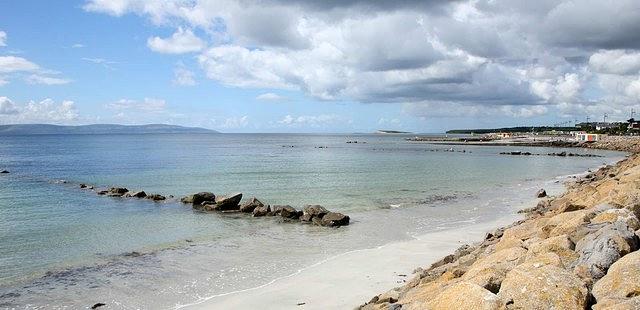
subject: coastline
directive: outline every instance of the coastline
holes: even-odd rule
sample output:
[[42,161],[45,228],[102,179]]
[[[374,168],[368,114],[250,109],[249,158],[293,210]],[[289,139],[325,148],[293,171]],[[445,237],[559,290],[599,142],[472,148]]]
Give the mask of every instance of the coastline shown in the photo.
[[640,192],[636,183],[640,175],[640,144],[638,138],[612,137],[599,142],[583,145],[582,147],[630,152],[629,156],[613,165],[608,165],[568,183],[564,194],[542,200],[536,207],[523,210],[527,218],[485,234],[483,242],[461,247],[425,269],[420,269],[409,283],[375,296],[358,309],[521,309],[586,309],[636,309],[640,307],[640,216]]
[[[313,264],[294,273],[271,281],[261,286],[208,297],[194,303],[176,306],[176,309],[249,309],[257,308],[272,309],[349,309],[356,308],[377,292],[389,291],[410,281],[425,264],[433,263],[464,245],[482,242],[487,232],[521,221],[525,218],[524,214],[513,212],[490,221],[439,230],[420,235],[411,240],[393,242],[374,248],[356,250],[340,254]],[[564,195],[570,189],[564,184],[552,194]],[[539,200],[532,197],[528,205],[534,207]],[[573,175],[561,178],[561,183],[572,180]],[[583,176],[590,173],[586,171],[576,175]],[[562,177],[557,175],[556,180]]]

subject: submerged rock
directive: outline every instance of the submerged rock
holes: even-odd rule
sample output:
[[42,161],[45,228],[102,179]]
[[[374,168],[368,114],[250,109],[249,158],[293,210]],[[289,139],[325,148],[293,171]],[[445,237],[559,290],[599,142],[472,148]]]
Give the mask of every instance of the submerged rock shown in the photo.
[[303,214],[301,218],[301,220],[307,222],[311,222],[314,217],[320,218],[320,219],[330,212],[325,208],[319,205],[307,205],[303,207]]
[[83,183],[82,183],[78,185],[80,186],[79,187],[82,189],[89,187],[85,184]]
[[[145,194],[144,198],[155,201],[161,201],[166,199],[166,197],[162,195],[158,194],[153,194],[147,195]],[[143,191],[142,193],[144,193]]]
[[[333,212],[328,212],[327,214],[323,216],[320,220],[321,225],[324,226],[334,227],[341,226],[349,225],[350,217],[341,213]],[[316,223],[315,218],[313,218],[314,223]]]
[[293,219],[297,219],[302,215],[302,211],[300,211],[288,205],[284,206],[281,207],[279,211],[280,216],[284,218]]
[[112,187],[107,190],[107,195],[110,196],[117,197],[121,197],[128,192],[128,190],[127,188],[119,187]]
[[265,216],[271,212],[271,209],[269,205],[264,205],[254,208],[252,214],[255,217],[260,217]]
[[209,203],[213,204],[214,202],[215,204],[215,198],[216,198],[214,194],[210,192],[200,192],[195,194],[183,197],[180,202],[186,203],[190,203],[196,205],[203,205]]
[[264,204],[254,197],[253,197],[241,205],[239,211],[242,212],[247,213],[251,213],[253,212],[255,208],[264,206]]
[[1,169],[0,174],[6,174],[11,173],[7,170],[2,170]]

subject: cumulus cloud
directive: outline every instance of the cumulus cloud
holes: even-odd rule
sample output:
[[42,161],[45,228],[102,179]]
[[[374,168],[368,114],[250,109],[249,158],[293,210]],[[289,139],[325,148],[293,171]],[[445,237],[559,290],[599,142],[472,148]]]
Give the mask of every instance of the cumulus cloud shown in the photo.
[[167,38],[153,37],[148,39],[147,42],[148,47],[155,52],[173,54],[178,54],[201,51],[206,44],[189,29],[178,28],[178,29],[172,36]]
[[[90,0],[84,6],[85,10],[119,16],[132,13],[147,17],[152,23],[177,28],[170,38],[153,37],[148,40],[149,48],[166,53],[199,52],[198,63],[208,78],[230,87],[296,90],[322,100],[340,100],[370,103],[399,103],[406,112],[421,117],[439,115],[501,115],[511,117],[534,117],[555,111],[563,115],[589,113],[605,110],[623,111],[637,102],[636,90],[640,65],[640,34],[637,30],[637,22],[640,18],[640,2],[633,0],[609,1],[590,0],[578,1],[514,1],[510,0],[444,1],[316,1],[252,0],[242,1],[220,0],[198,0],[183,2],[166,2],[123,0],[114,1]],[[279,124],[313,123],[316,119],[290,116],[281,119]],[[213,44],[208,48],[191,30],[200,30],[211,36]]]
[[340,122],[351,122],[338,115],[332,114],[322,114],[320,115],[301,115],[296,117],[291,115],[287,115],[277,122],[278,124],[288,126],[295,127],[299,126],[320,127],[333,124]]
[[35,71],[41,68],[34,63],[25,59],[21,57],[11,56],[0,56],[0,73],[24,72]]
[[65,100],[61,102],[57,102],[52,99],[48,98],[38,102],[31,101],[23,105],[16,104],[7,97],[0,97],[0,122],[7,123],[45,123],[66,124],[76,122],[79,118],[79,114],[73,101]]
[[15,105],[9,98],[5,97],[0,97],[0,115],[7,115],[16,114],[19,112]]
[[175,68],[174,73],[173,85],[187,86],[191,86],[196,85],[196,82],[194,77],[194,73],[186,68],[183,64],[180,64]]

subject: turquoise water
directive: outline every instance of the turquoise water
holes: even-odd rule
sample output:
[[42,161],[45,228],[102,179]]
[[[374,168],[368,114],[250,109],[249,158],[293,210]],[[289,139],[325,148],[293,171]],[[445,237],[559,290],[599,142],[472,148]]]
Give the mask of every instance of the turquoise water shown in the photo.
[[[353,250],[377,246],[434,230],[491,220],[502,214],[511,213],[530,201],[537,188],[557,186],[556,177],[573,174],[620,159],[621,153],[590,150],[567,150],[572,152],[599,154],[605,158],[529,156],[502,156],[499,152],[514,149],[501,147],[443,146],[406,142],[403,136],[371,135],[214,134],[88,135],[0,137],[0,168],[12,172],[0,176],[0,307],[32,308],[85,307],[101,301],[113,309],[171,308],[210,296],[258,286],[331,256]],[[253,218],[239,215],[198,213],[174,200],[158,203],[142,200],[107,198],[78,188],[78,183],[89,183],[99,187],[120,186],[179,197],[186,194],[205,190],[219,194],[243,192],[245,197],[256,196],[265,203],[293,205],[317,204],[351,215],[353,225],[335,229],[279,222],[273,218]],[[525,148],[532,153],[546,153],[560,150]],[[367,143],[346,144],[349,139]],[[444,152],[451,147],[457,152]]]

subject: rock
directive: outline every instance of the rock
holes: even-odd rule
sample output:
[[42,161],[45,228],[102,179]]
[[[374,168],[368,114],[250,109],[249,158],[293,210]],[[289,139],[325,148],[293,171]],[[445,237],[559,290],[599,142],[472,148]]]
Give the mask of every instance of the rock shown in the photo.
[[88,187],[87,186],[87,185],[83,183],[79,184],[79,187],[83,189]]
[[307,221],[308,223],[313,217],[317,217],[320,218],[325,217],[323,216],[330,212],[329,211],[323,207],[319,205],[307,205],[303,207],[303,221]]
[[543,198],[547,196],[547,194],[545,190],[544,189],[540,189],[536,194],[536,197],[539,198]]
[[552,237],[543,240],[539,242],[533,243],[528,246],[528,251],[525,259],[529,260],[544,253],[551,252],[557,254],[560,258],[563,264],[563,265],[567,266],[578,258],[578,254],[574,252],[575,246],[574,242],[571,241],[567,235],[561,235],[559,236]]
[[493,292],[497,292],[508,271],[509,271],[524,261],[527,250],[521,247],[513,247],[508,249],[497,251],[485,257],[478,259],[467,271],[462,277],[463,280],[479,285]]
[[104,303],[98,303],[94,304],[91,308],[92,309],[96,309],[98,308],[107,305]]
[[[606,275],[593,285],[592,293],[597,303],[594,309],[603,309],[602,305],[609,304],[621,303],[631,298],[638,298],[640,295],[640,250],[626,255],[610,266]],[[622,307],[611,307],[619,310]]]
[[510,309],[585,309],[587,305],[588,293],[588,289],[577,276],[571,272],[553,265],[544,265],[537,263],[525,263],[508,272],[504,280],[501,285],[498,295],[506,301]]
[[272,211],[269,205],[263,205],[255,208],[254,209],[252,213],[254,217],[260,217],[265,216]]
[[11,173],[7,170],[2,170],[1,169],[0,174],[6,174]]
[[97,191],[96,194],[99,195],[105,195],[109,192],[106,190],[99,190],[101,191]]
[[146,193],[144,198],[155,201],[161,201],[166,199],[166,197],[162,195],[158,194],[154,194],[146,195]]
[[580,256],[573,265],[577,268],[581,267],[587,269],[593,279],[597,280],[605,275],[609,267],[621,257],[634,250],[638,249],[637,238],[632,230],[622,221],[606,225],[594,233],[587,235],[576,244],[575,250]]
[[591,223],[597,224],[598,223],[612,223],[616,221],[620,220],[626,223],[631,229],[635,230],[640,229],[640,222],[633,212],[627,209],[610,209],[600,213],[591,219]]
[[242,198],[242,193],[237,193],[231,195],[225,196],[221,196],[215,197],[216,210],[223,211],[235,210],[239,210],[239,204]]
[[253,197],[247,201],[240,206],[240,212],[251,213],[253,212],[255,208],[264,206],[264,204],[254,197]]
[[198,193],[184,197],[180,200],[184,203],[191,203],[194,205],[203,205],[209,203],[214,204],[215,202],[216,197],[213,193],[209,192],[200,192]]
[[275,216],[280,215],[280,214],[282,210],[285,206],[286,205],[275,205],[271,207],[271,216]]
[[502,303],[498,296],[483,288],[475,284],[464,281],[450,285],[434,298],[428,301],[422,306],[416,308],[428,309],[457,310],[461,309],[480,310],[501,309]]
[[143,191],[140,191],[136,192],[129,192],[124,195],[126,197],[140,198],[144,198],[148,195]]
[[640,309],[640,296],[633,297],[624,299],[606,299],[593,306],[592,309],[597,310],[635,310]]
[[346,215],[340,213],[334,212],[329,212],[321,218],[321,225],[324,226],[328,226],[332,227],[337,226],[342,226],[349,225],[350,218]]
[[281,217],[291,219],[297,219],[302,215],[302,211],[297,210],[294,208],[288,205],[285,206],[284,206],[280,209],[280,213]]
[[585,205],[581,205],[569,203],[570,204],[566,204],[557,209],[557,213],[562,213],[576,211],[586,209],[586,207]]
[[117,197],[121,197],[128,192],[128,190],[127,188],[117,187],[113,187],[108,189],[107,194],[108,196]]

